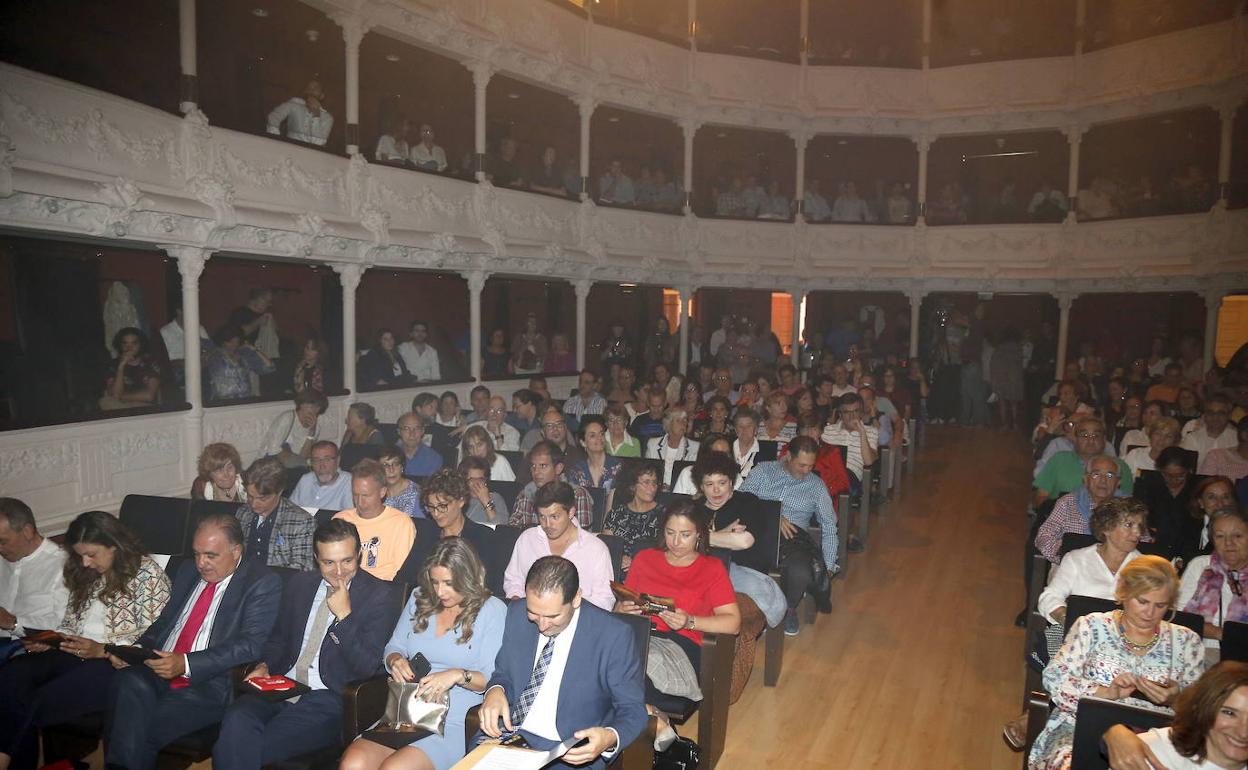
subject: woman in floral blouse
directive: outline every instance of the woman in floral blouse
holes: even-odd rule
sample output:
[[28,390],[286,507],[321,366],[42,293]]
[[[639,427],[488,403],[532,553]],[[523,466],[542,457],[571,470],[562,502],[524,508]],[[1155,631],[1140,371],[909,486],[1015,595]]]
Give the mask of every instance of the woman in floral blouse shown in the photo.
[[38,756],[37,729],[105,709],[114,669],[105,652],[105,645],[130,645],[154,622],[170,598],[170,582],[163,569],[145,553],[137,537],[112,515],[96,510],[79,515],[70,525],[65,536],[65,546],[70,552],[62,574],[70,593],[66,614],[58,629],[61,639],[58,650],[44,644],[24,642],[28,654],[14,659],[0,670],[0,756],[6,756],[9,768],[33,768]]
[[1078,618],[1068,632],[1065,643],[1044,670],[1043,682],[1055,705],[1045,727],[1032,747],[1028,765],[1031,770],[1067,770],[1070,766],[1077,705],[1080,698],[1089,696],[1118,701],[1131,705],[1171,707],[1179,691],[1193,684],[1203,671],[1205,658],[1201,638],[1189,629],[1165,621],[1173,608],[1180,584],[1173,566],[1162,557],[1147,555],[1136,559],[1120,569],[1115,598],[1122,608],[1111,612],[1093,613]]

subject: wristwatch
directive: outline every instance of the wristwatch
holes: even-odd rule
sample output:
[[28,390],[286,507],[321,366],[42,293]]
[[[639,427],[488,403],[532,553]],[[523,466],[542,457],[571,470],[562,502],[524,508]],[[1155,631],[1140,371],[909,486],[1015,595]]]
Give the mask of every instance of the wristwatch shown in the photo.
[[465,669],[462,679],[462,685],[469,685],[472,681],[472,671]]

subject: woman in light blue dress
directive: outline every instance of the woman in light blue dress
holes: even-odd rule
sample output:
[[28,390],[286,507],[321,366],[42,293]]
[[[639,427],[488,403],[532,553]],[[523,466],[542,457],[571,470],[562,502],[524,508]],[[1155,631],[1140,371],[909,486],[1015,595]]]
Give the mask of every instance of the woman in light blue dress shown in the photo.
[[415,681],[408,660],[419,652],[428,659],[433,673],[420,680],[423,693],[433,696],[449,691],[449,708],[443,736],[430,735],[396,751],[361,737],[353,742],[341,759],[340,770],[449,770],[465,753],[465,714],[472,707],[480,704],[502,640],[507,605],[491,596],[485,584],[485,571],[477,554],[468,542],[453,536],[440,541],[426,561],[419,578],[419,586],[410,597],[383,654],[387,669],[395,681]]

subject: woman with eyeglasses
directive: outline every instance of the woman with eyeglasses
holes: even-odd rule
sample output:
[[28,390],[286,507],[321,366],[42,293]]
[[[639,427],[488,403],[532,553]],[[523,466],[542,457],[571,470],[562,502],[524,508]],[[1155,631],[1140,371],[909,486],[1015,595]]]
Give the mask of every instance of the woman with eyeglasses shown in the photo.
[[625,542],[625,554],[622,561],[622,569],[627,570],[631,564],[632,554],[641,549],[652,547],[657,541],[658,534],[657,521],[663,509],[656,501],[661,482],[661,466],[653,462],[631,463],[623,468],[617,478],[613,496],[613,505],[606,515],[602,534],[615,535]]
[[494,444],[488,432],[484,426],[478,424],[470,426],[465,430],[461,446],[461,459],[472,456],[484,459],[489,465],[491,478],[498,481],[516,481],[513,468],[506,458],[496,454]]
[[1074,622],[1061,648],[1045,668],[1043,682],[1055,705],[1044,728],[1031,748],[1028,766],[1031,770],[1070,770],[1076,711],[1080,698],[1091,696],[1141,707],[1171,706],[1180,691],[1196,681],[1204,669],[1204,653],[1200,638],[1189,629],[1168,622],[1177,597],[1180,582],[1173,566],[1162,557],[1149,555],[1137,557],[1120,570],[1114,597],[1122,608],[1108,612],[1089,613]]
[[1180,423],[1172,417],[1162,417],[1155,421],[1148,431],[1149,445],[1145,447],[1138,447],[1130,451],[1123,459],[1131,469],[1134,477],[1138,479],[1142,471],[1158,469],[1156,463],[1162,451],[1169,447],[1178,446],[1180,439]]
[[1209,526],[1210,538],[1213,545],[1213,554],[1195,556],[1187,566],[1183,574],[1177,605],[1186,611],[1198,614],[1205,618],[1204,634],[1206,647],[1212,652],[1211,659],[1217,661],[1224,622],[1248,622],[1248,517],[1236,507],[1229,507],[1213,512]]
[[1165,448],[1159,455],[1156,462],[1157,473],[1142,476],[1134,491],[1134,496],[1144,502],[1149,511],[1149,525],[1155,545],[1166,556],[1173,557],[1178,555],[1181,543],[1198,541],[1200,522],[1191,515],[1191,503],[1197,482],[1192,465],[1192,454],[1176,446]]
[[1234,485],[1227,477],[1216,476],[1203,479],[1195,486],[1189,505],[1189,509],[1191,521],[1185,522],[1187,526],[1181,531],[1175,550],[1180,566],[1191,561],[1197,556],[1211,552],[1209,523],[1213,514],[1223,509],[1238,506]]
[[1118,440],[1117,448],[1119,456],[1125,456],[1133,447],[1148,446],[1149,442],[1147,430],[1159,419],[1169,415],[1169,405],[1164,402],[1156,400],[1150,400],[1144,402],[1140,417],[1140,423],[1138,427],[1127,431]]
[[[465,514],[473,493],[465,475],[455,469],[443,468],[425,480],[421,488],[421,503],[429,518],[429,522],[419,522],[416,541],[404,564],[396,574],[395,583],[416,582],[427,559],[440,541],[457,537],[472,545],[484,566],[486,587],[496,596],[503,596],[503,576],[510,553],[500,554],[491,528],[468,518]],[[437,526],[436,532],[430,524]]]
[[641,445],[637,438],[628,432],[628,428],[631,421],[625,406],[618,404],[611,404],[605,411],[607,430],[605,447],[608,454],[614,457],[640,457],[641,451]]
[[396,447],[386,447],[381,453],[379,458],[386,482],[385,500],[384,505],[398,510],[415,519],[422,519],[427,516],[421,506],[419,485],[404,476],[405,459],[402,450]]

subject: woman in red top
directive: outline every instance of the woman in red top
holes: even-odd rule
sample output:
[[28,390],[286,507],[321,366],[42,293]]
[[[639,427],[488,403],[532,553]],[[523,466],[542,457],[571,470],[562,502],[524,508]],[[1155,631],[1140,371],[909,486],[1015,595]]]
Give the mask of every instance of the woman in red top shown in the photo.
[[[702,632],[733,634],[739,633],[741,618],[734,590],[725,567],[719,559],[709,555],[709,532],[707,519],[696,512],[692,501],[684,500],[666,510],[659,521],[660,543],[658,547],[641,551],[634,556],[625,584],[638,592],[674,599],[675,610],[661,612],[652,618],[652,635],[664,637],[677,643],[689,658],[695,672],[699,671]],[[618,612],[641,615],[641,608],[629,601],[620,601],[615,608]]]

